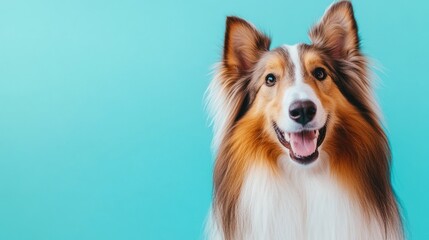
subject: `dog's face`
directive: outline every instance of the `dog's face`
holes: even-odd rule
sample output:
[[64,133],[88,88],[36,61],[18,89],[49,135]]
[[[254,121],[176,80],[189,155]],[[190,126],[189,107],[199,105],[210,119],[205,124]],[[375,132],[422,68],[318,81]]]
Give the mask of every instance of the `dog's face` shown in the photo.
[[301,164],[310,164],[319,158],[319,149],[324,141],[328,141],[339,112],[343,114],[353,107],[349,100],[355,97],[347,92],[354,86],[343,82],[346,74],[347,66],[353,63],[349,61],[359,49],[359,45],[355,20],[351,6],[349,2],[340,2],[328,9],[321,21],[310,31],[311,45],[306,44],[284,45],[269,51],[270,40],[247,22],[241,19],[233,17],[228,18],[224,54],[225,77],[224,88],[230,88],[238,95],[242,90],[241,104],[237,109],[236,119],[249,115],[263,116],[265,120],[265,129],[269,135],[292,160]]
[[263,115],[268,123],[269,131],[273,132],[272,136],[289,154],[292,159],[303,164],[311,163],[318,158],[318,147],[324,142],[329,116],[334,112],[335,98],[339,92],[331,77],[334,73],[330,72],[329,59],[322,57],[323,53],[313,46],[307,45],[297,45],[291,46],[285,45],[265,54],[257,64],[251,81],[258,85],[254,88],[259,90],[255,97],[254,104],[255,111]]

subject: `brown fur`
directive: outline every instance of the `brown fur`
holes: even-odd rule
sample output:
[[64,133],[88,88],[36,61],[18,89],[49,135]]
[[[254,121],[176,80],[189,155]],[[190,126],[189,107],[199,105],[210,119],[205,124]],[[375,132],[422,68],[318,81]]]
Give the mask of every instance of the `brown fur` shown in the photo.
[[267,159],[272,160],[261,164],[267,165],[275,172],[277,169],[276,160],[281,153],[280,147],[272,140],[261,126],[266,125],[265,120],[255,114],[250,116],[249,113],[245,118],[241,119],[222,145],[217,158],[214,174],[214,183],[216,191],[215,198],[215,209],[221,217],[222,227],[226,239],[234,239],[234,234],[237,222],[237,217],[236,213],[240,190],[247,170],[251,165],[256,164],[260,161]]
[[[335,4],[319,23],[309,32],[313,45],[300,45],[301,59],[304,75],[304,81],[313,88],[329,116],[326,139],[321,147],[329,154],[330,168],[339,181],[357,198],[368,215],[375,212],[385,225],[385,231],[394,228],[401,228],[399,212],[390,182],[390,151],[388,141],[378,118],[372,99],[371,85],[368,75],[367,61],[360,51],[357,27],[350,2],[345,1]],[[272,120],[276,120],[281,99],[281,94],[293,81],[293,64],[287,61],[288,53],[280,48],[269,51],[270,39],[244,20],[230,16],[227,20],[223,61],[220,68],[221,84],[227,94],[226,98],[232,105],[230,115],[223,140],[218,150],[214,174],[214,210],[216,215],[220,217],[221,229],[226,239],[234,239],[237,222],[237,205],[245,175],[250,166],[260,161],[272,170],[274,175],[278,171],[277,159],[283,152],[272,129]],[[310,72],[317,66],[322,66],[328,71],[328,78],[323,81],[315,81]],[[273,73],[280,79],[287,79],[291,81],[279,81],[274,88],[263,87],[266,73]]]
[[[355,189],[355,193],[368,213],[375,211],[388,228],[400,225],[399,213],[390,183],[390,166],[391,156],[388,141],[375,111],[371,95],[371,84],[368,75],[367,61],[360,51],[358,31],[351,3],[346,1],[333,6],[320,23],[309,32],[315,47],[324,52],[330,59],[329,67],[332,72],[333,80],[340,93],[336,93],[337,107],[335,113],[337,118],[333,131],[326,140],[324,148],[331,156],[331,168],[338,177],[340,182],[348,184],[348,189]],[[352,142],[351,147],[338,147],[348,142]]]
[[[246,146],[252,146],[251,148],[256,150],[254,139],[263,140],[263,131],[257,126],[263,126],[260,119],[249,119],[240,121],[240,119],[246,112],[251,104],[256,93],[255,86],[250,86],[250,79],[252,71],[254,67],[264,52],[268,51],[270,40],[267,36],[259,32],[252,26],[244,20],[234,17],[227,17],[227,29],[225,35],[224,53],[223,60],[220,71],[222,76],[222,86],[226,89],[227,97],[233,105],[231,110],[232,112],[227,129],[227,133],[221,146],[217,157],[214,175],[215,197],[215,211],[219,211],[223,229],[226,239],[232,239],[235,228],[237,201],[246,170],[249,164],[246,160],[250,159],[248,153]],[[277,157],[272,154],[265,151],[276,145],[270,143],[264,152],[258,153],[261,155],[266,155],[273,159]],[[234,126],[238,126],[233,132]],[[241,124],[234,124],[239,121]]]

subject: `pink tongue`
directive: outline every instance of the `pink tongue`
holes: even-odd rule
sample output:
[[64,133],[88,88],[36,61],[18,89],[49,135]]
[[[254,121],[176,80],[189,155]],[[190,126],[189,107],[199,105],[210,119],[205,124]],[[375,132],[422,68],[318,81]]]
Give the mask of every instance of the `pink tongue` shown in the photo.
[[303,131],[305,132],[295,133],[291,133],[290,136],[290,141],[292,149],[295,155],[299,155],[300,156],[305,157],[310,155],[316,151],[317,143],[317,139],[316,132],[314,131]]

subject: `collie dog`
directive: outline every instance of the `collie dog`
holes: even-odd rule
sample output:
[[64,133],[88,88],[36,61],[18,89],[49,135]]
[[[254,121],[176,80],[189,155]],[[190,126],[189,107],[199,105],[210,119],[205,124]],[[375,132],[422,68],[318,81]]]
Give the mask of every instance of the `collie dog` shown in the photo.
[[227,17],[223,54],[215,76],[208,89],[208,103],[213,117],[216,158],[214,170],[214,190],[213,203],[207,229],[209,239],[242,239],[246,240],[307,239],[404,239],[399,209],[390,182],[390,149],[373,100],[367,60],[360,50],[358,32],[351,2],[341,1],[330,6],[323,17],[309,32],[311,44],[284,45],[270,50],[270,39],[245,20],[235,17]]

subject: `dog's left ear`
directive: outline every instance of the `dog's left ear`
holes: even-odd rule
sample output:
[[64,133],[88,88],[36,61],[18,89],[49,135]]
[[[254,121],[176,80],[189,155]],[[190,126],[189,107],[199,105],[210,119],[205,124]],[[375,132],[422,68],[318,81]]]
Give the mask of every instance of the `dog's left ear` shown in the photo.
[[354,53],[359,50],[359,41],[358,32],[356,21],[354,16],[352,4],[348,1],[340,1],[340,2],[333,4],[325,13],[321,21],[310,30],[309,35],[314,45],[323,49],[326,49],[334,59],[346,59]]
[[231,16],[227,18],[226,26],[223,61],[227,69],[234,73],[246,73],[252,69],[263,53],[269,50],[270,42],[271,42],[270,38],[259,31],[251,24],[243,19]]

